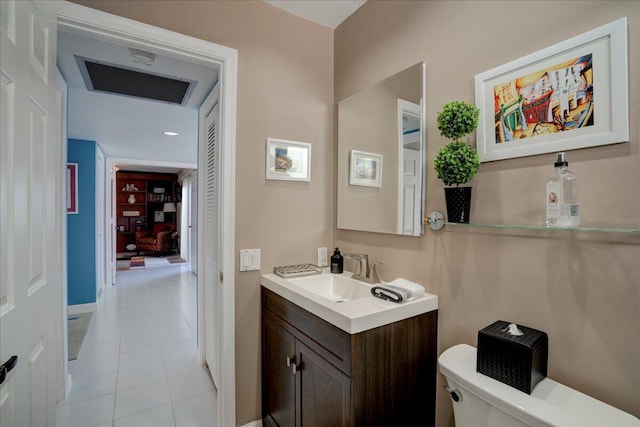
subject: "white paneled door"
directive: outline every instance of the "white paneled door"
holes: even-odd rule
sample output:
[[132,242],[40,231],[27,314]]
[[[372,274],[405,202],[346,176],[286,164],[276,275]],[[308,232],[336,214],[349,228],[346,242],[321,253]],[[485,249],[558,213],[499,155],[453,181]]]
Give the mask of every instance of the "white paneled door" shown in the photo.
[[422,215],[421,207],[422,199],[421,195],[422,175],[421,173],[422,151],[410,149],[403,149],[402,169],[403,173],[402,186],[403,191],[402,194],[402,213],[403,217],[402,224],[402,234],[414,236],[420,235],[422,225],[420,220]]
[[0,386],[0,426],[40,426],[55,425],[55,400],[61,390],[63,366],[61,346],[62,322],[62,254],[64,206],[64,180],[65,162],[62,149],[59,100],[55,85],[56,37],[55,4],[51,2],[0,1],[0,70],[1,162],[0,211],[1,233],[0,256],[0,365],[17,355],[17,363],[11,371],[4,369],[0,376],[4,378]]

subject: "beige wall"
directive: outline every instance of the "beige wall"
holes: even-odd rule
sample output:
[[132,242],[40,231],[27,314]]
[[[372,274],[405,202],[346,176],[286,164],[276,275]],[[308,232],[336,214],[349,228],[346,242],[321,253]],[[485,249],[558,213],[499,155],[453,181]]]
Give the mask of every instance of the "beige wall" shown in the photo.
[[[498,319],[509,320],[546,331],[550,338],[549,377],[640,417],[640,238],[636,236],[608,233],[501,231],[445,227],[441,232],[427,231],[422,239],[340,230],[334,230],[334,242],[345,251],[369,253],[372,260],[385,263],[380,270],[385,280],[400,276],[423,283],[428,291],[439,295],[439,353],[458,342],[476,345],[476,331]],[[437,149],[447,142],[437,131],[436,115],[446,101],[458,99],[474,102],[474,75],[625,16],[629,18],[630,143],[567,152],[571,169],[578,173],[583,225],[639,226],[640,213],[639,94],[640,56],[640,1],[590,1],[518,2],[514,1],[380,2],[368,2],[335,31],[335,100],[342,99],[422,59],[427,65],[427,211],[444,210],[443,184],[437,179],[431,165]],[[552,171],[554,153],[482,164],[474,183],[472,220],[502,223],[541,223],[544,219],[544,183]],[[438,391],[438,426],[452,425],[451,403],[445,392]],[[439,376],[439,391],[443,383]]]
[[[295,17],[263,2],[254,1],[78,1],[94,8],[238,49],[237,171],[236,180],[236,249],[261,248],[263,273],[271,272],[274,265],[316,261],[316,247],[330,246],[331,220],[333,209],[332,181],[333,141],[333,34],[332,30]],[[259,272],[236,272],[236,347],[237,423],[243,425],[261,417]],[[267,137],[272,137],[312,143],[311,183],[265,181],[265,146]]]
[[[609,234],[472,231],[450,229],[418,238],[335,230],[335,99],[342,99],[423,59],[427,64],[428,162],[432,161],[438,147],[444,143],[435,130],[435,114],[446,101],[456,98],[473,101],[473,75],[625,15],[629,17],[630,76],[639,76],[640,8],[638,1],[604,2],[369,2],[335,33],[335,71],[333,32],[256,1],[84,1],[80,4],[239,49],[237,147],[236,248],[262,248],[262,273],[279,264],[314,261],[317,247],[338,244],[345,251],[369,252],[374,260],[383,261],[383,278],[402,276],[422,283],[440,298],[439,351],[459,342],[474,344],[476,331],[497,318],[511,320],[550,332],[550,375],[557,380],[640,416],[640,345],[639,238]],[[639,121],[631,121],[631,143],[569,152],[569,159],[580,180],[584,223],[637,226],[640,215]],[[477,180],[472,215],[481,220],[534,220],[542,209],[536,195],[550,172],[553,154],[482,164]],[[241,425],[260,418],[260,339],[259,272],[236,273],[236,339],[237,423]],[[264,181],[265,140],[267,136],[312,142],[312,178],[310,183]],[[443,209],[442,184],[427,170],[428,209]],[[631,118],[640,116],[638,82],[631,78]],[[440,392],[438,421],[446,426],[451,412],[449,400]],[[539,15],[545,17],[537,32],[522,32],[523,20],[535,21]]]

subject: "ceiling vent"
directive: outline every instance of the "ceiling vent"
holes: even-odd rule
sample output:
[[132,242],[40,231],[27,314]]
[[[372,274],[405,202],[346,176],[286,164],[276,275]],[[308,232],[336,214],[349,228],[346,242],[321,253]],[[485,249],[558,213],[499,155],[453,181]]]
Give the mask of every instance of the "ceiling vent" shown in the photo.
[[76,60],[88,90],[93,91],[127,96],[181,105],[186,105],[189,97],[192,92],[196,82],[183,79],[144,72],[139,70],[110,64],[76,56]]

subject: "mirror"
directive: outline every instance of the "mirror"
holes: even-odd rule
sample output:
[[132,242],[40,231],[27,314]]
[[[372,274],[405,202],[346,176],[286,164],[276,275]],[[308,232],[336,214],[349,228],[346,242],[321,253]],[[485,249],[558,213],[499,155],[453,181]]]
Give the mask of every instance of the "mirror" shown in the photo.
[[344,229],[413,236],[421,236],[423,232],[424,182],[425,167],[424,114],[425,95],[424,91],[425,67],[422,62],[394,75],[375,85],[339,102],[338,107],[338,181],[337,228]]

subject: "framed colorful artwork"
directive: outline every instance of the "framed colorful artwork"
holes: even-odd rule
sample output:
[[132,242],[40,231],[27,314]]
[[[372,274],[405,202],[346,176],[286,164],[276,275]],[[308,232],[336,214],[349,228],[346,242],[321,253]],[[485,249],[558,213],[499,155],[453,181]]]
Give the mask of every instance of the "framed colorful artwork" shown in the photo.
[[311,144],[303,142],[291,141],[279,139],[268,138],[266,146],[266,179],[273,180],[304,181],[310,181],[310,174]]
[[477,149],[482,162],[624,142],[629,140],[627,64],[627,24],[626,17],[475,76],[475,89],[476,105],[481,109],[477,134]]
[[383,155],[355,150],[351,150],[350,163],[350,175],[349,184],[352,185],[376,187],[382,187],[382,177]]
[[67,214],[78,214],[78,163],[67,163],[66,179],[67,183],[66,200]]

